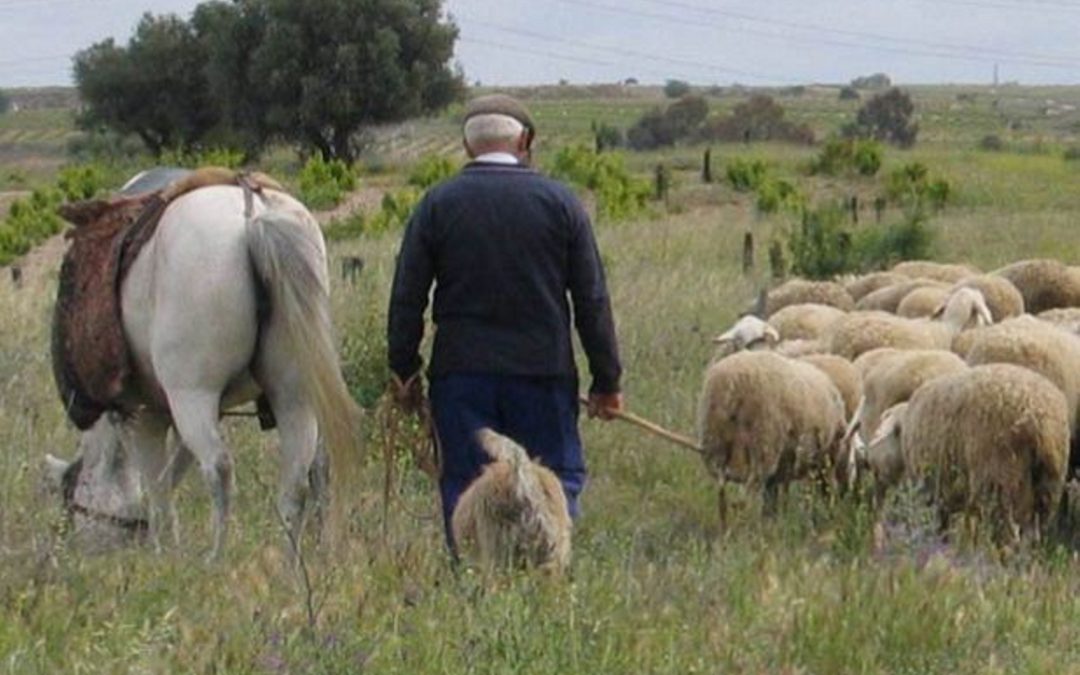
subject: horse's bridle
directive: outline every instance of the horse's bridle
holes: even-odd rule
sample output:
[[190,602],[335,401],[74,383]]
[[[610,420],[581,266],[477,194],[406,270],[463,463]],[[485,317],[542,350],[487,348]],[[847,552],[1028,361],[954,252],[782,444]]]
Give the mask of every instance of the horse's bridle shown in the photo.
[[147,518],[140,518],[120,516],[99,511],[78,503],[75,499],[75,493],[83,466],[83,459],[80,457],[67,468],[61,478],[62,493],[64,510],[70,522],[77,515],[87,518],[95,522],[107,524],[135,534],[141,534],[149,531],[149,522]]

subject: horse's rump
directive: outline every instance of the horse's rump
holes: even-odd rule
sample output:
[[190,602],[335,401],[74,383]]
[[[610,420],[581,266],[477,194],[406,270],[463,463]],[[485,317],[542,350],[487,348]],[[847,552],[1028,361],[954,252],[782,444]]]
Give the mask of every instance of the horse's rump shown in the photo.
[[[256,192],[264,188],[281,189],[278,183],[262,175],[248,176],[229,169],[208,168],[193,172],[159,190],[135,196],[78,202],[61,207],[61,215],[76,226],[65,235],[70,241],[61,267],[52,330],[52,357],[54,377],[69,418],[80,430],[88,429],[106,410],[120,410],[120,398],[126,391],[132,371],[131,358],[122,322],[120,292],[126,273],[142,248],[153,235],[163,213],[173,200],[196,189],[213,185],[239,185]],[[146,392],[162,405],[166,404],[162,392]]]

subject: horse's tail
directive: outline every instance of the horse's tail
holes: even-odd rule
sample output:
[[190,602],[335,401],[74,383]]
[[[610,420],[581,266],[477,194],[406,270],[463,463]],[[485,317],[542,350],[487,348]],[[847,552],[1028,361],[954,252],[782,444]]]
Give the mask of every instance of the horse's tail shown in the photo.
[[258,277],[269,295],[271,320],[283,326],[290,353],[295,357],[302,386],[313,405],[329,453],[332,481],[343,488],[355,476],[360,457],[359,410],[342,377],[330,309],[329,285],[324,243],[318,226],[302,221],[303,215],[272,208],[247,221],[247,238],[249,254]]

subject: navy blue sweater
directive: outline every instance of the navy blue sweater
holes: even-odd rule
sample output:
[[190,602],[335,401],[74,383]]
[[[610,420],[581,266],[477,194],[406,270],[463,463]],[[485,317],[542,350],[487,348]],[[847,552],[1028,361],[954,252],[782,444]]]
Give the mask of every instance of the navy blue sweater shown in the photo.
[[418,352],[423,333],[423,316],[434,281],[433,320],[436,327],[429,377],[453,373],[577,377],[570,332],[572,300],[574,321],[588,360],[594,393],[617,393],[621,372],[611,310],[602,267],[589,219],[575,195],[562,184],[523,166],[473,162],[456,176],[431,189],[419,203],[406,227],[393,281],[388,322],[389,365],[403,380],[416,373],[423,364]]

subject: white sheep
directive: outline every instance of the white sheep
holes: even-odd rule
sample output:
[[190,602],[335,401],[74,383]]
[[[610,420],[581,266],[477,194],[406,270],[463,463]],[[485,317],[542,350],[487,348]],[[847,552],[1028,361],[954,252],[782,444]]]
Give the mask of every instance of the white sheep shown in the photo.
[[862,297],[855,305],[855,309],[861,311],[883,311],[891,313],[896,313],[898,306],[907,295],[917,289],[927,287],[948,288],[948,284],[940,281],[929,279],[909,279],[892,285],[880,288]]
[[763,315],[767,317],[790,305],[812,303],[833,306],[845,311],[853,309],[854,301],[846,290],[838,283],[830,281],[811,281],[803,279],[792,279],[767,293]]
[[1069,267],[1059,261],[1050,259],[1035,259],[1015,262],[992,273],[1009,280],[1019,291],[1023,297],[1025,310],[1032,314],[1038,314],[1049,309],[1064,307],[1080,306],[1080,270]]
[[768,324],[776,330],[781,341],[802,340],[815,340],[821,338],[826,332],[837,320],[845,315],[845,311],[832,306],[813,303],[803,303],[787,306],[772,314],[768,319]]
[[951,515],[963,513],[995,526],[998,539],[1012,540],[1044,530],[1056,514],[1063,490],[1067,466],[1069,437],[1068,405],[1061,391],[1041,375],[1010,363],[980,366],[931,380],[918,389],[908,402],[889,409],[874,439],[864,448],[865,460],[883,484],[890,485],[903,478],[919,482],[928,489],[946,526]]
[[846,277],[839,280],[855,302],[867,295],[882,288],[908,281],[910,277],[892,272],[872,272],[863,275]]
[[959,289],[937,313],[935,320],[906,319],[883,312],[852,312],[836,322],[824,340],[826,351],[853,360],[863,353],[881,347],[892,347],[902,349],[949,349],[956,334],[969,328],[992,323],[992,317],[981,295],[973,289]]
[[990,274],[984,274],[965,278],[952,286],[949,290],[950,294],[960,288],[973,288],[982,294],[991,313],[995,324],[1006,319],[1023,314],[1025,310],[1024,299],[1018,288],[1004,277]]
[[699,409],[699,426],[703,458],[710,473],[718,479],[721,522],[726,520],[725,483],[733,481],[764,490],[764,507],[768,513],[775,507],[777,492],[790,481],[817,471],[822,475],[837,462],[840,441],[844,431],[844,405],[840,394],[829,378],[816,366],[767,351],[742,351],[716,362],[707,369]]
[[863,382],[859,373],[851,362],[836,355],[819,353],[800,356],[799,360],[806,362],[822,370],[830,379],[839,392],[844,403],[845,413],[845,419],[850,419],[856,410],[863,395]]
[[969,265],[940,263],[930,261],[919,260],[915,261],[904,261],[894,266],[891,271],[895,273],[904,275],[914,279],[918,278],[931,279],[952,284],[966,277],[980,274],[979,270]]
[[896,307],[896,314],[901,317],[908,318],[930,318],[946,302],[949,296],[949,290],[936,286],[924,286],[914,289],[905,296]]
[[1047,310],[1039,313],[1036,317],[1071,333],[1076,334],[1080,334],[1080,307],[1066,307]]

